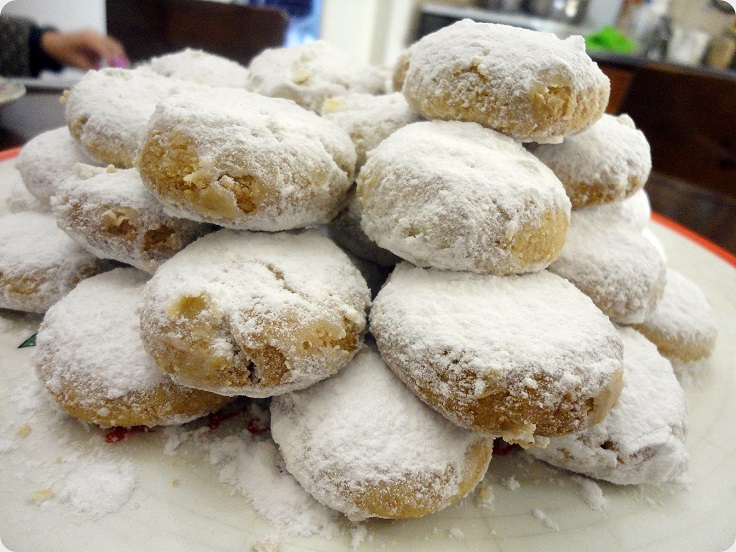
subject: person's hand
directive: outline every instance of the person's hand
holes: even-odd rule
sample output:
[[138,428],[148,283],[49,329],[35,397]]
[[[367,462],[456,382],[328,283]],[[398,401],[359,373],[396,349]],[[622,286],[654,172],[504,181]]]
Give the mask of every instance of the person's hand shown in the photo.
[[127,68],[130,64],[123,47],[117,40],[99,33],[91,29],[72,33],[64,33],[56,31],[45,31],[41,38],[41,48],[51,57],[61,64],[76,67],[82,69],[95,69],[100,67],[103,61],[110,67],[120,67]]

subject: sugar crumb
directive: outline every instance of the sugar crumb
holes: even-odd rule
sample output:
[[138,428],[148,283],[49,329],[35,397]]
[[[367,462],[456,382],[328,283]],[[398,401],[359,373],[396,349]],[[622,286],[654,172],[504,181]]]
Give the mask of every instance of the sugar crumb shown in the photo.
[[520,482],[513,475],[503,480],[502,479],[502,484],[509,489],[509,490],[514,491],[520,488],[521,486]]
[[252,550],[255,552],[279,552],[281,549],[281,539],[279,535],[270,535],[257,540],[253,545]]
[[541,522],[544,526],[553,531],[560,531],[559,525],[546,514],[541,508],[536,508],[531,511],[532,516]]
[[466,537],[465,536],[462,530],[458,528],[451,528],[448,532],[449,537],[452,539],[463,539]]

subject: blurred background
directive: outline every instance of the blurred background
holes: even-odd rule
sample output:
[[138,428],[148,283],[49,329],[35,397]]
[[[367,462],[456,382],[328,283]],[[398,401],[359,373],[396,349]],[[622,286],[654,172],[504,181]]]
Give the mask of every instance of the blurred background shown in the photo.
[[[611,79],[612,89],[609,113],[629,113],[651,142],[654,170],[647,187],[654,210],[703,235],[736,254],[736,19],[733,6],[723,0],[453,0],[426,2],[416,0],[241,0],[230,2],[207,0],[52,0],[14,0],[2,7],[2,15],[20,15],[67,32],[89,27],[120,39],[133,63],[190,46],[227,56],[244,64],[264,48],[302,43],[321,38],[358,60],[389,67],[409,44],[426,34],[464,18],[506,24],[553,33],[562,38],[576,34],[586,37],[587,50]],[[22,80],[28,92],[20,100],[0,108],[0,149],[21,145],[42,131],[64,124],[58,94],[81,77],[81,72],[67,69],[59,73],[42,73],[38,78]]]

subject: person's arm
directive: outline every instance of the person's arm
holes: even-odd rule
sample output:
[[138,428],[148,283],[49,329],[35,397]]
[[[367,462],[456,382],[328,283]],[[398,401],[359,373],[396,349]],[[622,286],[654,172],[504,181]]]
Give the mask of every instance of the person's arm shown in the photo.
[[4,16],[0,16],[0,75],[25,77],[36,76],[43,70],[59,71],[65,65],[85,69],[98,68],[104,61],[108,66],[121,67],[129,67],[129,62],[121,44],[113,38],[100,34],[93,30],[87,30],[71,33],[62,33],[50,27],[39,27],[28,19]]
[[40,44],[43,52],[61,64],[76,67],[82,69],[98,69],[103,62],[109,67],[129,67],[129,62],[122,45],[115,39],[90,29],[78,32],[70,33],[62,33],[55,30],[47,30],[42,34]]

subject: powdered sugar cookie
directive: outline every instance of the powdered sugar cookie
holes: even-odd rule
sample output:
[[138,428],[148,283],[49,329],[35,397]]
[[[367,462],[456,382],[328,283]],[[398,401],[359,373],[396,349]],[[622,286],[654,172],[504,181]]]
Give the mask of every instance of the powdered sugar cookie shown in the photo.
[[370,329],[387,364],[419,397],[456,424],[472,429],[503,436],[506,440],[529,444],[537,437],[547,437],[574,432],[602,420],[615,402],[621,388],[621,342],[612,324],[586,297],[565,280],[545,271],[522,276],[495,276],[417,268],[404,263],[397,267],[374,301],[370,316]]
[[87,153],[100,162],[126,168],[132,167],[140,146],[148,119],[154,111],[156,104],[175,90],[197,87],[194,83],[166,78],[144,67],[131,70],[109,68],[98,71],[90,71],[64,95],[66,121],[72,136],[79,141]]
[[383,267],[392,267],[402,260],[389,251],[378,246],[374,241],[367,237],[361,226],[362,215],[359,201],[354,187],[346,196],[346,205],[343,209],[328,225],[329,236],[340,246],[354,255]]
[[640,190],[648,179],[652,164],[649,144],[642,132],[636,128],[632,119],[626,115],[615,116],[604,114],[598,121],[580,132],[566,137],[562,144],[541,145],[532,152],[554,171],[563,184],[574,208],[585,207],[623,200]]
[[174,384],[169,377],[162,373],[144,350],[140,338],[138,308],[140,304],[147,275],[134,268],[114,270],[85,280],[64,298],[49,309],[39,330],[33,360],[37,373],[55,401],[65,410],[79,419],[106,427],[115,426],[147,426],[180,424],[212,412],[231,400],[227,397]]
[[234,88],[203,88],[174,95],[160,102],[147,127],[139,167],[144,181],[172,215],[233,228],[273,231],[304,227],[328,222],[338,211],[342,200],[353,180],[355,151],[349,136],[336,125],[285,100],[269,98]]
[[398,92],[380,96],[353,93],[338,97],[328,98],[324,103],[321,110],[321,115],[344,129],[350,136],[356,149],[357,157],[356,174],[366,161],[366,153],[373,149],[391,134],[400,128],[419,120],[420,116],[409,107],[403,95]]
[[107,169],[78,164],[74,175],[62,183],[52,201],[54,214],[57,218],[57,225],[90,252],[101,258],[112,259],[129,264],[148,272],[154,272],[160,264],[197,238],[210,231],[210,226],[184,219],[171,217],[163,212],[163,207],[143,184],[137,169],[116,169],[110,165]]
[[237,62],[224,57],[196,49],[187,48],[181,51],[151,58],[149,66],[151,70],[164,76],[176,79],[190,81],[211,86],[246,88],[248,77],[248,70]]
[[475,22],[465,19],[424,37],[411,48],[402,90],[410,105],[428,119],[473,121],[523,141],[559,142],[563,136],[586,128],[602,115],[608,102],[610,87],[608,79],[586,53],[583,38],[575,35],[562,41],[553,35],[510,26]]
[[569,280],[593,300],[596,305],[614,321],[625,324],[640,323],[652,313],[662,295],[666,281],[666,267],[663,259],[654,246],[639,232],[622,224],[612,224],[605,213],[582,213],[587,210],[573,211],[566,241],[559,258],[549,266],[549,270]]
[[702,361],[710,355],[715,347],[718,330],[716,319],[708,300],[699,286],[680,273],[670,268],[667,272],[667,281],[663,295],[656,308],[642,323],[633,326],[656,345],[660,353],[671,361],[678,375],[686,369],[688,364]]
[[317,500],[357,521],[372,517],[396,519],[419,517],[442,509],[471,491],[484,476],[492,454],[492,438],[455,426],[418,400],[384,364],[377,352],[370,347],[359,353],[339,374],[306,390],[273,398],[271,409],[271,433],[283,454],[287,469]]
[[624,344],[624,387],[616,405],[602,422],[583,431],[562,437],[551,438],[546,448],[533,447],[526,450],[532,455],[556,466],[618,484],[658,484],[675,478],[687,471],[688,455],[685,445],[686,427],[686,406],[683,392],[668,361],[659,354],[654,346],[632,329],[620,328],[619,332]]
[[18,156],[16,166],[27,189],[43,206],[50,207],[50,199],[56,191],[60,183],[73,173],[73,169],[76,163],[95,163],[72,137],[67,127],[61,127],[41,134],[32,139],[23,147]]
[[370,293],[362,276],[338,247],[317,232],[265,234],[222,230],[199,239],[161,266],[149,283],[141,314],[141,331],[144,344],[159,366],[179,383],[228,395],[269,396],[304,388],[335,373],[355,354],[362,342]]
[[638,232],[643,232],[651,217],[651,207],[648,196],[645,190],[641,189],[626,199],[574,210],[577,218],[590,218],[591,224],[620,225],[630,228]]
[[42,313],[73,289],[80,280],[112,268],[110,263],[97,258],[83,249],[57,227],[53,216],[49,213],[27,211],[5,215],[0,218],[0,307],[29,312]]
[[362,211],[362,227],[366,234],[380,246],[417,265],[444,269],[503,274],[529,272],[543,269],[557,257],[565,239],[570,207],[562,186],[552,172],[512,139],[474,123],[434,121],[414,123],[398,130],[374,149],[359,175],[357,191]]
[[385,86],[385,78],[379,70],[350,58],[321,40],[287,48],[266,49],[254,58],[249,65],[249,89],[266,96],[290,99],[305,108],[318,113],[326,99],[352,92],[375,94],[383,94]]

